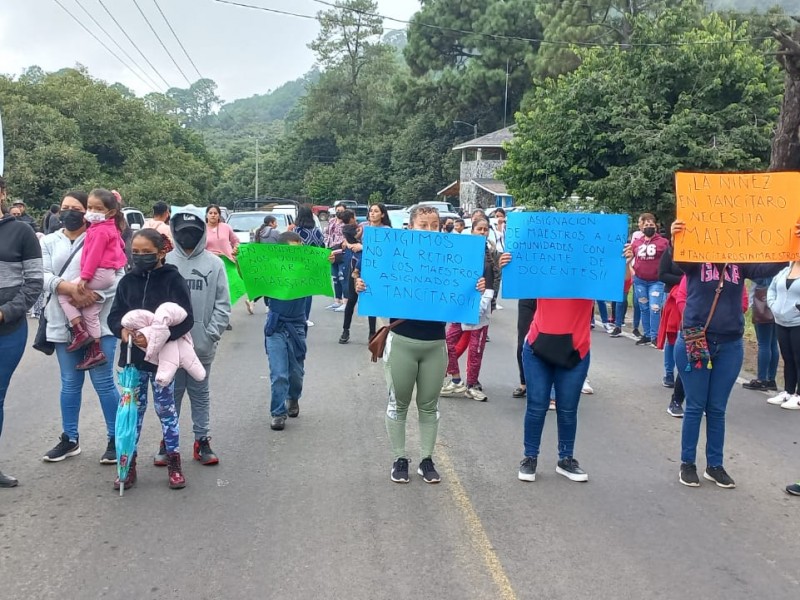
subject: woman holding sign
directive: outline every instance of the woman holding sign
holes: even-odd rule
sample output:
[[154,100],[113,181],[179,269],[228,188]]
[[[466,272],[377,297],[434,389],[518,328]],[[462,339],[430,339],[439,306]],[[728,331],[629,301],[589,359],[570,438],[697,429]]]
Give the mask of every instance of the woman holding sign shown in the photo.
[[[389,396],[385,422],[394,457],[390,478],[397,483],[408,483],[409,461],[406,452],[406,418],[415,388],[419,420],[420,449],[421,461],[417,471],[426,483],[434,484],[441,481],[431,457],[437,440],[439,419],[438,403],[441,387],[447,364],[447,351],[445,341],[445,322],[392,319],[383,357]],[[412,209],[409,220],[409,229],[439,232],[439,213],[433,206],[422,205]],[[356,291],[360,293],[367,289],[367,285],[360,277],[356,282]],[[480,277],[475,288],[482,294],[485,290],[485,280]]]

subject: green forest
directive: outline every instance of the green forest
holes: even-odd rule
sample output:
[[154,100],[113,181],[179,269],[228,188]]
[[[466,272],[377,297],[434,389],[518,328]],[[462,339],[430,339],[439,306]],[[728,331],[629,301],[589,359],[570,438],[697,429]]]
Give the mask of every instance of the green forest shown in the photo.
[[340,0],[337,7],[319,12],[320,34],[308,43],[317,58],[314,70],[263,95],[221,103],[214,80],[200,79],[189,87],[138,97],[123,85],[99,81],[81,66],[47,74],[34,65],[18,76],[0,76],[0,110],[3,116],[6,156],[5,174],[11,195],[41,210],[70,189],[100,186],[118,188],[129,204],[146,208],[159,199],[178,204],[216,202],[227,205],[255,196],[255,140],[259,143],[259,197],[291,198],[325,204],[341,198],[406,204],[435,198],[436,192],[457,178],[460,158],[451,147],[473,137],[473,123],[481,136],[511,124],[517,127],[502,176],[517,201],[536,208],[559,206],[577,195],[601,209],[628,212],[650,209],[666,216],[674,209],[672,174],[676,169],[761,170],[769,166],[771,137],[779,115],[784,83],[773,32],[776,27],[790,33],[794,24],[785,14],[800,12],[800,0],[787,0],[765,12],[761,1],[723,0],[703,3],[675,0],[427,0],[405,30],[386,30],[373,0]]

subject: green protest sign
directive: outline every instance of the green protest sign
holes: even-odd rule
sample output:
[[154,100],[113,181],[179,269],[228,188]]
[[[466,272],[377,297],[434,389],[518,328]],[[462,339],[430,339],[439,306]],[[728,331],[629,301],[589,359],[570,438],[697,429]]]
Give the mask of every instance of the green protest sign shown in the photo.
[[233,307],[239,299],[246,294],[244,281],[238,271],[237,265],[225,256],[220,256],[225,266],[230,296],[230,302]]
[[283,300],[289,300],[316,295],[333,296],[333,291],[329,258],[331,250],[322,248],[295,245],[250,243],[240,245],[237,257],[240,272],[249,298],[266,297]]

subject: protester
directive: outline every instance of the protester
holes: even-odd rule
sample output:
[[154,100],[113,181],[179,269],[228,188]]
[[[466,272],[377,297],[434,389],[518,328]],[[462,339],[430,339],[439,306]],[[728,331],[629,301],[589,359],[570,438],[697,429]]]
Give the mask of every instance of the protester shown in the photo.
[[153,216],[144,222],[143,228],[149,228],[154,229],[161,234],[167,236],[172,242],[172,233],[169,225],[171,216],[169,205],[163,201],[159,201],[153,205],[152,210]]
[[512,391],[512,397],[517,398],[522,398],[527,396],[527,387],[523,364],[522,356],[524,344],[536,311],[537,299],[519,299],[518,304],[517,331],[517,361],[520,381],[520,385]]
[[[745,279],[773,277],[783,268],[783,264],[733,264],[687,263],[677,262],[686,275],[687,297],[683,320],[683,329],[675,344],[676,367],[680,370],[686,394],[686,404],[682,426],[680,483],[692,487],[700,486],[695,461],[702,417],[706,416],[706,452],[707,466],[703,477],[722,488],[732,488],[736,485],[723,466],[726,409],[730,393],[739,373],[743,360],[743,343],[744,321],[741,304]],[[707,354],[694,345],[687,346],[683,331],[703,330],[708,344]],[[672,226],[672,236],[684,232],[685,224],[681,221],[675,221]],[[629,246],[625,252],[629,258],[633,253]],[[795,231],[800,236],[800,225]],[[692,354],[690,363],[689,350]]]
[[[116,341],[107,323],[118,283],[124,274],[124,267],[115,271],[113,285],[103,290],[82,289],[73,281],[80,276],[82,255],[88,227],[85,215],[88,204],[88,195],[80,190],[66,193],[60,207],[60,218],[63,225],[62,229],[45,237],[41,242],[44,267],[44,289],[47,294],[67,296],[75,307],[87,306],[101,299],[103,304],[99,314],[100,332],[99,343],[102,353],[111,360],[88,371],[93,389],[98,397],[106,428],[107,446],[100,459],[101,464],[116,464],[115,435],[115,420],[119,399],[119,393],[115,384],[113,359]],[[81,453],[79,430],[79,420],[85,371],[78,368],[82,355],[66,351],[70,340],[68,330],[68,319],[60,303],[53,299],[46,304],[45,313],[47,321],[46,339],[54,344],[61,378],[60,405],[62,432],[59,443],[42,457],[45,462],[58,462]]]
[[52,204],[49,210],[45,214],[42,220],[42,231],[45,235],[53,233],[61,229],[61,224],[59,216],[60,208],[58,204]]
[[454,224],[453,233],[460,234],[464,232],[465,228],[465,222],[463,219],[459,218],[454,221]]
[[[232,228],[221,220],[221,211],[218,205],[212,204],[206,208],[207,237],[206,250],[219,256],[224,256],[233,262],[236,262],[236,255],[238,252],[239,240]],[[253,303],[245,297],[245,306],[247,311],[250,315],[254,314],[254,307]],[[232,328],[228,323],[228,331]]]
[[761,391],[777,391],[776,377],[779,358],[777,331],[774,316],[767,303],[767,291],[772,282],[772,278],[754,280],[750,290],[751,319],[755,330],[758,348],[757,361],[757,378],[742,384],[745,389]]
[[269,215],[264,218],[263,224],[256,232],[254,238],[257,243],[267,243],[265,244],[277,243],[280,233],[277,229],[278,225],[276,217]]
[[336,253],[334,262],[331,266],[331,273],[333,281],[334,293],[334,301],[326,307],[326,310],[332,310],[336,311],[346,303],[345,284],[345,279],[347,268],[344,258],[344,253],[342,245],[344,238],[342,232],[343,223],[342,216],[345,210],[345,206],[341,203],[337,203],[335,207],[335,215],[329,219],[324,236],[325,246]]
[[496,224],[494,228],[496,240],[496,251],[502,254],[505,250],[505,239],[507,218],[506,211],[502,208],[498,208],[494,213],[494,217],[496,220]]
[[[22,358],[27,340],[28,328],[26,313],[35,302],[43,288],[43,276],[41,247],[32,228],[8,214],[5,206],[6,192],[6,184],[4,178],[0,176],[0,251],[0,271],[4,275],[0,279],[0,358],[0,431],[2,436],[4,407],[4,402],[12,376]],[[18,486],[18,479],[0,472],[0,487],[5,488]]]
[[442,232],[449,233],[453,232],[454,226],[454,221],[451,217],[447,217],[442,220],[441,228],[440,231]]
[[[448,352],[448,364],[446,372],[447,377],[440,391],[440,395],[447,396],[465,395],[469,398],[484,402],[489,398],[478,385],[479,377],[486,343],[491,312],[491,302],[495,295],[494,282],[497,278],[495,272],[498,267],[494,259],[494,252],[486,241],[485,248],[483,277],[486,282],[486,288],[481,298],[479,318],[479,322],[475,327],[457,323],[451,323],[446,334],[446,344]],[[471,223],[473,235],[487,237],[489,228],[488,220],[479,219]],[[466,384],[462,381],[458,360],[465,351],[468,351]]]
[[[304,204],[298,207],[297,215],[294,232],[300,236],[303,245],[315,247],[324,248],[325,246],[324,236],[317,226],[310,206]],[[310,316],[313,298],[310,295],[306,300],[306,325],[311,328],[315,324],[310,320]]]
[[10,216],[13,217],[18,220],[21,220],[22,215],[22,211],[21,207],[16,206],[12,206],[12,207],[9,212]]
[[[128,263],[121,234],[125,228],[124,219],[118,201],[110,191],[103,189],[96,189],[89,193],[87,209],[83,216],[90,225],[86,232],[80,258],[80,274],[72,282],[82,291],[86,289],[103,292],[114,289],[117,284],[117,271]],[[73,305],[71,296],[59,293],[58,300],[67,318],[73,341],[65,348],[68,353],[87,348],[83,360],[76,365],[77,370],[87,370],[106,364],[107,358],[100,344],[102,334],[99,316],[106,300],[102,295],[98,295],[98,300],[80,309]]]
[[800,275],[800,262],[792,262],[774,277],[767,292],[767,304],[774,317],[778,342],[784,365],[784,391],[767,400],[768,403],[778,405],[782,408],[794,410],[800,409],[800,353],[800,284],[796,283]]
[[[390,477],[393,482],[408,483],[408,456],[406,452],[406,422],[408,410],[415,390],[419,419],[420,453],[421,459],[417,472],[426,483],[434,484],[440,481],[432,457],[437,437],[439,421],[438,400],[447,364],[444,322],[407,319],[396,324],[388,336],[383,357],[389,397],[385,423],[394,456]],[[418,205],[409,214],[409,229],[438,232],[439,218],[437,208],[427,205]],[[356,288],[359,293],[365,291],[370,283],[358,278]],[[481,293],[485,291],[486,280],[480,277],[475,288]],[[392,324],[399,319],[391,319]]]
[[661,257],[669,245],[668,240],[657,233],[654,216],[649,213],[643,213],[640,218],[643,235],[632,242],[634,275],[633,282],[635,300],[638,304],[641,312],[642,324],[644,330],[643,335],[635,344],[639,345],[653,345],[657,336],[661,312],[664,301],[664,284],[658,280],[658,271]]
[[39,231],[35,221],[31,216],[27,214],[27,208],[25,203],[21,200],[15,200],[12,205],[12,213],[18,221],[28,224],[35,232]]
[[[659,280],[664,284],[664,293],[667,299],[672,291],[681,283],[683,276],[683,271],[674,263],[672,247],[669,245],[663,254],[659,263],[658,276]],[[657,345],[658,348],[663,348],[664,356],[664,368],[665,374],[662,380],[662,386],[669,388],[674,388],[676,384],[675,375],[674,343],[676,334],[680,328],[680,323],[674,331],[675,335],[671,335],[664,337],[663,346]],[[657,336],[660,337],[661,327]],[[664,317],[663,312],[660,322]]]
[[[194,379],[183,369],[179,369],[175,376],[174,395],[177,414],[180,418],[183,394],[188,391],[194,434],[193,458],[204,465],[218,464],[219,458],[210,446],[210,372],[219,341],[228,324],[231,313],[230,295],[226,271],[220,259],[206,250],[206,228],[201,218],[189,213],[180,213],[171,220],[170,226],[176,247],[166,255],[166,263],[176,267],[189,286],[194,322],[191,332],[195,352],[205,370],[205,378],[200,381]],[[155,466],[167,466],[168,460],[165,440],[162,439],[154,461]]]
[[[148,382],[152,386],[154,408],[160,420],[167,453],[169,487],[173,489],[184,488],[186,483],[182,470],[179,442],[178,416],[174,396],[174,381],[166,386],[159,385],[155,380],[157,365],[145,361],[145,350],[148,346],[148,340],[141,335],[137,335],[122,326],[122,319],[131,310],[142,309],[154,312],[165,302],[175,303],[185,310],[188,316],[180,323],[170,328],[170,340],[177,340],[192,330],[194,319],[190,293],[186,282],[174,265],[164,264],[165,256],[171,249],[169,239],[151,229],[142,229],[134,234],[132,242],[133,269],[121,279],[108,320],[109,327],[115,336],[121,339],[119,366],[124,367],[127,363],[128,344],[133,344],[131,355],[132,364],[140,370],[140,381],[138,391],[138,414],[136,444],[138,445],[147,404]],[[127,489],[133,486],[137,479],[137,456],[134,455],[127,478],[123,481],[115,479],[114,488],[118,490],[121,484]]]

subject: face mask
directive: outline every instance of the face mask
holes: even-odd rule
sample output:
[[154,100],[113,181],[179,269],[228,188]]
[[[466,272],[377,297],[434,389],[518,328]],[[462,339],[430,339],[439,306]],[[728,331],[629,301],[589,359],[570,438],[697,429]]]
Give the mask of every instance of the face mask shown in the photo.
[[448,232],[448,233],[453,231],[454,227],[453,225],[446,225],[445,227],[445,231]]
[[101,223],[106,220],[106,215],[102,213],[94,212],[86,212],[84,215],[85,220],[91,224]]
[[135,268],[142,272],[148,272],[153,270],[158,265],[158,256],[155,252],[151,254],[136,254],[132,255],[132,261]]
[[195,228],[190,228],[174,232],[174,239],[178,246],[186,250],[193,249],[197,247],[204,233],[202,230]]
[[645,237],[649,238],[655,235],[656,231],[655,227],[645,227],[643,230]]
[[60,219],[61,223],[68,231],[73,232],[78,230],[85,225],[84,213],[79,210],[64,210],[61,212]]

